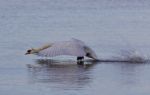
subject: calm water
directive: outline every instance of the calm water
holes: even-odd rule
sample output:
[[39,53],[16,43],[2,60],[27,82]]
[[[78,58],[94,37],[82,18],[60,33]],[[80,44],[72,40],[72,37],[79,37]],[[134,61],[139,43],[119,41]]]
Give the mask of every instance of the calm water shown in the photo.
[[50,59],[44,59],[34,56],[25,56],[24,54],[26,50],[32,47],[37,47],[49,42],[65,40],[72,38],[76,38],[82,40],[96,51],[99,58],[112,58],[113,56],[117,56],[120,50],[136,49],[149,58],[150,54],[150,42],[149,44],[150,36],[150,0],[0,0],[0,70],[0,95],[101,95],[150,95],[150,63],[144,63],[140,64],[136,63],[118,63],[92,62],[94,61],[85,62],[85,65],[76,65],[75,58],[66,56],[57,57]]

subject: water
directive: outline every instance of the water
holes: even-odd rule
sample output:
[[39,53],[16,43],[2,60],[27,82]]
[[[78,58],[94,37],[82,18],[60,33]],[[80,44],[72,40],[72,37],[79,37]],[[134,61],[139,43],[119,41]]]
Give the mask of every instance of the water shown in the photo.
[[57,57],[50,59],[44,59],[34,56],[25,56],[24,54],[26,50],[32,47],[37,47],[49,42],[67,40],[71,38],[76,38],[83,41],[96,51],[99,58],[111,58],[118,55],[121,50],[126,50],[135,49],[145,55],[149,58],[150,54],[149,44],[150,28],[150,0],[79,0],[16,0],[1,0],[0,3],[0,51],[0,94],[3,95],[96,95],[100,94],[105,95],[150,95],[150,78],[149,74],[150,70],[150,63],[128,63],[94,62],[90,61],[85,63],[85,65],[76,65],[75,57],[61,56],[63,57]]

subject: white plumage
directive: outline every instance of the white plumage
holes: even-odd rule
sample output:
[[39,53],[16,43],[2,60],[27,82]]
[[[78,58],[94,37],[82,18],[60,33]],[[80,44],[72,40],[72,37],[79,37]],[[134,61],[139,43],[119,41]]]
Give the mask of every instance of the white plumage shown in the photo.
[[[112,60],[101,60],[103,59],[99,60],[97,57],[94,51],[83,42],[77,39],[72,38],[71,40],[67,41],[65,41],[57,42],[45,45],[39,48],[33,49],[31,49],[27,50],[26,54],[34,54],[39,56],[52,57],[56,56],[65,55],[76,56],[78,61],[80,62],[81,61],[84,59],[84,56],[91,58],[95,60],[103,61],[108,62],[115,62],[113,61],[120,62],[145,62],[145,58],[141,57],[143,56],[137,52],[134,51],[124,52],[123,53],[116,61],[116,59]],[[123,55],[123,59],[122,57]]]
[[35,54],[39,56],[53,57],[56,56],[63,55],[67,55],[81,57],[85,56],[95,59],[97,59],[97,57],[95,53],[91,48],[84,44],[85,43],[79,40],[75,39],[72,38],[72,39],[68,41],[64,41],[58,42],[43,46],[42,48],[34,49],[31,50],[32,53],[27,53],[30,54]]

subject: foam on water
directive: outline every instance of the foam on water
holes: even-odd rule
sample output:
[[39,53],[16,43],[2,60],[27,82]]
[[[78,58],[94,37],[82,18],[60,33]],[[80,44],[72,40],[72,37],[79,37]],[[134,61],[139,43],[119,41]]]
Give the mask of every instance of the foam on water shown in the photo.
[[144,55],[138,51],[136,50],[122,50],[120,54],[120,59],[129,61],[134,62],[145,62],[147,60],[145,55]]

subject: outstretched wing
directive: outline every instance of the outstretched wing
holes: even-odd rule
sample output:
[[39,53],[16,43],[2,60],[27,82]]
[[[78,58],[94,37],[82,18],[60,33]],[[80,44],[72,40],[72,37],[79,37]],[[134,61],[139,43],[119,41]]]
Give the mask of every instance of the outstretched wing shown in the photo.
[[87,57],[95,59],[97,59],[97,55],[96,54],[91,48],[84,44],[85,43],[80,40],[73,38],[72,37],[72,41],[73,41],[77,43],[81,46],[83,47]]
[[40,56],[52,57],[61,55],[65,55],[78,56],[84,56],[85,54],[84,48],[79,44],[73,41],[66,41],[62,42],[59,42],[55,43],[50,47],[41,51],[36,54]]
[[84,49],[86,53],[86,56],[90,58],[97,59],[97,55],[96,54],[90,47],[86,46],[84,46]]

